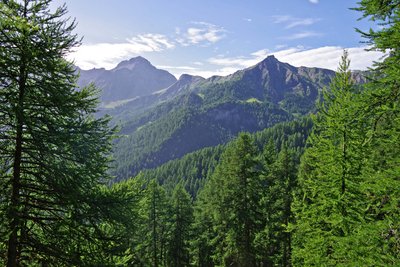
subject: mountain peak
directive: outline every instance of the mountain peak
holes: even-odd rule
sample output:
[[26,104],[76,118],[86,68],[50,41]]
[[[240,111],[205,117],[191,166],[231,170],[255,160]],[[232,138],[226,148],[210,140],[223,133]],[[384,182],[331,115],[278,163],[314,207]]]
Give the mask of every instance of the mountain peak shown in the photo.
[[259,69],[265,69],[269,71],[271,71],[281,69],[289,69],[292,71],[296,68],[287,63],[284,63],[280,61],[273,55],[270,55],[267,57],[262,61],[258,63],[258,64],[254,66]]
[[195,76],[188,74],[183,74],[179,77],[178,81],[183,82],[189,82],[195,80],[204,80],[204,78],[200,76]]
[[270,63],[275,62],[273,63],[279,62],[274,55],[268,55],[261,63],[265,62],[266,63]]
[[139,66],[150,67],[148,66],[154,67],[148,60],[143,57],[139,56],[137,57],[131,58],[131,59],[120,62],[114,69],[114,70],[125,69],[133,70],[135,68]]

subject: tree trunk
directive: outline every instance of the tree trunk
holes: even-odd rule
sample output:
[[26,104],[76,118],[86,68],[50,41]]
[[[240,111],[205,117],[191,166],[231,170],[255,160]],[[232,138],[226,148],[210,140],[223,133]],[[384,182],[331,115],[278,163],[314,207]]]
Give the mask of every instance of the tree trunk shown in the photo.
[[20,227],[19,209],[20,195],[20,191],[21,183],[20,185],[21,171],[22,145],[23,133],[23,124],[24,120],[23,107],[23,100],[25,92],[25,63],[23,62],[20,68],[19,87],[19,96],[17,110],[17,122],[15,142],[15,149],[13,165],[13,175],[11,184],[12,190],[10,202],[10,209],[9,213],[10,225],[10,234],[8,242],[7,267],[13,267],[18,266],[18,259],[20,255],[18,248],[18,231]]

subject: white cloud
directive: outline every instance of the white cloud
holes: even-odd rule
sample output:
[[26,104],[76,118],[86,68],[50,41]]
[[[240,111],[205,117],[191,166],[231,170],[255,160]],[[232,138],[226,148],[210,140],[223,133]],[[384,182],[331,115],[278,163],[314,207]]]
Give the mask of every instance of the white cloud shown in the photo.
[[128,39],[129,43],[136,45],[142,45],[146,46],[150,48],[154,51],[161,51],[165,49],[175,48],[175,43],[170,42],[166,36],[161,34],[155,34],[147,33],[149,34],[144,34],[136,36],[132,38]]
[[214,76],[226,76],[233,73],[238,70],[237,68],[233,67],[222,67],[224,68],[219,68],[211,70],[202,70],[192,71],[190,70],[184,73],[192,75],[202,76],[200,77],[208,78]]
[[[279,61],[287,63],[297,67],[303,66],[308,67],[316,67],[336,70],[343,52],[344,47],[334,46],[328,46],[312,49],[306,49],[300,46],[272,52],[270,52],[266,49],[256,51],[247,56],[210,58],[208,62],[214,65],[220,66],[224,66],[225,69],[229,69],[231,73],[237,70],[249,67],[254,65],[266,58],[269,55],[274,55]],[[373,61],[378,61],[382,58],[383,54],[375,51],[366,51],[366,47],[354,47],[350,48],[347,48],[351,62],[350,68],[354,70],[366,70],[367,68],[372,66]]]
[[250,57],[238,56],[240,57],[224,57],[222,56],[210,58],[209,57],[208,62],[215,65],[224,66],[235,66],[239,68],[245,68],[258,63],[258,62],[263,60],[268,55],[269,51],[266,49],[262,49],[251,53]]
[[302,39],[306,38],[313,37],[321,36],[322,34],[317,32],[311,31],[303,31],[305,32],[301,32],[286,36],[282,37],[281,38],[281,39],[288,40],[293,40]]
[[309,0],[310,3],[317,4],[319,3],[319,0]]
[[215,43],[224,38],[226,32],[223,28],[210,23],[202,22],[193,22],[193,27],[188,28],[183,34],[181,31],[176,31],[179,37],[178,37],[177,41],[184,46],[199,44],[206,44]]
[[[327,46],[311,49],[307,49],[301,46],[284,49],[272,52],[267,49],[261,49],[249,54],[248,56],[226,57],[221,55],[207,59],[207,63],[202,65],[193,63],[196,67],[188,66],[157,66],[160,68],[166,69],[177,77],[184,74],[198,75],[207,78],[215,75],[224,76],[231,74],[239,70],[253,66],[263,60],[270,55],[274,55],[279,61],[290,64],[297,67],[303,66],[308,67],[315,67],[336,70],[338,66],[341,57],[345,48],[338,46]],[[378,61],[382,58],[383,54],[379,52],[371,51],[366,51],[367,47],[353,47],[347,48],[351,62],[350,67],[353,70],[365,70],[372,65],[373,61]]]
[[289,29],[300,26],[308,26],[312,25],[321,20],[322,19],[316,18],[298,18],[288,15],[282,15],[278,16],[273,16],[272,18],[274,23],[277,24],[286,24],[285,29]]
[[189,66],[177,66],[161,65],[157,65],[157,68],[171,70],[187,70],[191,71],[198,70],[198,68]]
[[107,69],[110,69],[114,67],[121,61],[146,52],[159,52],[168,49],[173,49],[176,45],[165,36],[166,35],[148,33],[135,36],[126,40],[126,42],[118,43],[109,43],[87,44],[82,45],[76,48],[74,52],[69,55],[67,59],[73,60],[75,64],[84,69],[89,69],[95,67],[103,67]]
[[[278,60],[285,62],[298,67],[300,66],[313,67],[325,68],[333,70],[337,69],[344,48],[337,46],[327,46],[313,49],[294,48],[278,51],[273,53]],[[366,51],[366,47],[354,47],[350,48],[346,48],[349,53],[349,58],[351,61],[350,68],[354,70],[366,70],[367,68],[372,66],[373,61],[379,61],[384,54],[376,51]]]
[[293,21],[285,27],[288,29],[299,26],[308,26],[313,24],[318,21],[320,20],[318,19],[317,19],[308,18],[304,19]]

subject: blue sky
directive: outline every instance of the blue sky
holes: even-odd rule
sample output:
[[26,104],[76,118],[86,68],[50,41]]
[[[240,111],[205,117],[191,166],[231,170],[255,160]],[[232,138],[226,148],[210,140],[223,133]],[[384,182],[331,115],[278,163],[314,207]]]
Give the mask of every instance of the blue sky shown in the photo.
[[381,53],[365,51],[366,45],[361,43],[362,39],[354,28],[365,30],[375,26],[366,20],[358,21],[361,13],[348,9],[357,6],[357,1],[347,0],[203,0],[98,0],[94,1],[82,0],[57,0],[52,4],[57,5],[66,2],[70,16],[76,18],[78,25],[76,30],[79,35],[84,37],[82,45],[69,58],[75,60],[76,64],[84,69],[104,67],[110,69],[121,61],[140,55],[148,59],[153,65],[169,71],[178,77],[183,73],[199,75],[206,77],[213,75],[226,75],[255,64],[273,53],[279,60],[297,66],[320,67],[335,69],[344,48],[349,50],[353,69],[365,69],[381,57]]

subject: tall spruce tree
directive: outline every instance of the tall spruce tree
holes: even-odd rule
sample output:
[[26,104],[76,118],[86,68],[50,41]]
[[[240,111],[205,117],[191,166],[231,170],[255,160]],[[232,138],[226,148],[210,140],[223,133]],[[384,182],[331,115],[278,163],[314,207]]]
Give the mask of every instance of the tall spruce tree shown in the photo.
[[215,247],[212,241],[217,236],[213,228],[214,227],[212,215],[212,208],[210,205],[209,200],[213,197],[207,185],[206,186],[207,189],[201,190],[196,199],[194,210],[193,237],[191,241],[191,253],[192,263],[194,266],[205,267],[210,267],[214,266],[213,258]]
[[376,63],[373,69],[362,104],[363,108],[363,116],[368,122],[370,127],[369,134],[370,138],[365,146],[369,157],[363,169],[363,175],[372,181],[365,188],[369,204],[367,212],[372,219],[365,228],[364,236],[368,236],[370,243],[366,250],[374,247],[378,247],[377,253],[372,254],[371,262],[374,261],[382,265],[400,265],[400,178],[400,85],[399,81],[400,73],[400,2],[396,0],[361,0],[356,10],[361,11],[364,18],[368,18],[381,26],[376,30],[371,29],[367,32],[358,30],[371,46],[371,50],[383,51],[386,55],[383,61]]
[[172,199],[172,207],[171,234],[168,249],[168,262],[167,266],[174,266],[178,267],[189,266],[190,260],[190,255],[189,251],[190,247],[191,234],[193,218],[193,214],[192,201],[190,196],[185,189],[181,183],[176,185],[176,186],[173,192]]
[[49,8],[50,0],[0,1],[0,161],[1,165],[0,180],[2,192],[0,198],[0,243],[1,265],[13,266],[32,265],[46,265],[62,266],[98,264],[105,262],[107,257],[98,251],[101,238],[107,238],[102,231],[100,218],[104,215],[104,201],[99,202],[99,181],[105,181],[111,137],[112,133],[107,127],[108,119],[94,119],[90,114],[95,111],[97,102],[95,89],[91,87],[76,90],[76,77],[74,65],[63,58],[78,42],[73,32],[75,24],[64,17],[67,11],[65,5],[52,12]]
[[168,215],[170,215],[171,208],[169,206],[168,200],[165,190],[160,186],[156,180],[151,180],[145,191],[144,195],[139,204],[140,206],[140,211],[141,223],[139,231],[140,233],[140,240],[138,245],[138,249],[142,264],[146,266],[164,266],[166,261],[167,245],[168,239],[170,236],[170,220],[168,220]]
[[361,185],[363,181],[361,170],[363,155],[362,147],[366,139],[365,132],[365,124],[360,122],[358,118],[359,108],[359,96],[351,80],[351,75],[346,51],[345,51],[336,76],[331,83],[330,89],[324,92],[324,100],[314,121],[314,131],[309,139],[309,145],[302,159],[299,176],[300,191],[293,206],[296,217],[296,230],[294,236],[293,265],[297,266],[312,265],[327,265],[327,266],[360,264],[357,258],[348,259],[348,245],[355,231],[358,231],[365,221],[363,214],[364,203]]
[[219,266],[255,266],[257,258],[254,242],[255,236],[261,227],[261,218],[262,216],[259,201],[263,192],[263,185],[260,179],[257,158],[257,151],[249,134],[240,134],[237,140],[229,144],[220,161],[213,176],[207,184],[205,190],[211,190],[208,194],[210,197],[206,206],[209,211],[212,215],[213,225],[215,236],[212,242],[215,249],[213,257],[215,264]]
[[277,154],[274,143],[271,141],[264,147],[264,165],[263,174],[266,186],[264,195],[261,200],[263,211],[263,219],[264,229],[257,234],[256,242],[258,249],[263,249],[260,253],[265,266],[290,266],[291,242],[291,234],[286,229],[291,218],[291,211],[290,207],[292,202],[292,192],[295,185],[297,169],[294,160],[293,152],[284,143],[281,151]]

